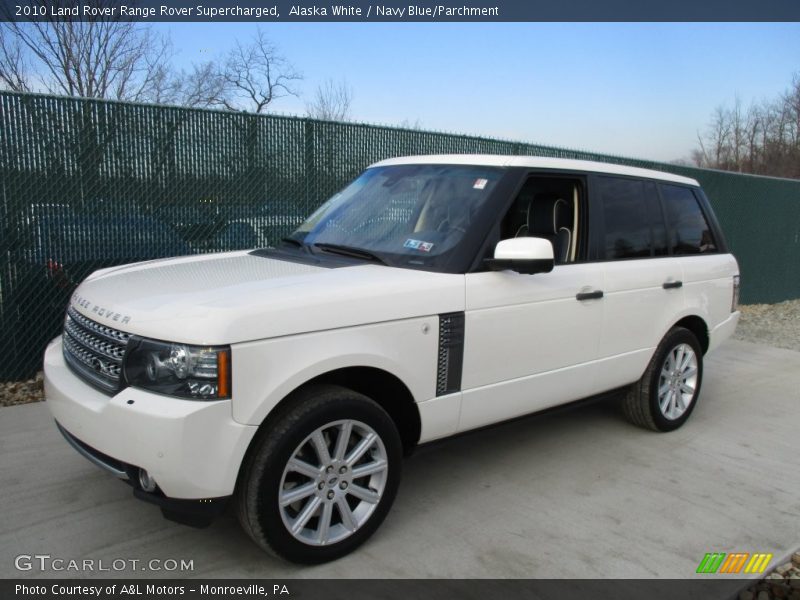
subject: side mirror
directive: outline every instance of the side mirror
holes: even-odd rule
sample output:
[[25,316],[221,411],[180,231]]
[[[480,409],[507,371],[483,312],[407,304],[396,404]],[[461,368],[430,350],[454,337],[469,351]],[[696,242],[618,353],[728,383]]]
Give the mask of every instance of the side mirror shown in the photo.
[[552,244],[548,239],[533,237],[523,237],[499,241],[495,248],[494,257],[484,261],[491,270],[511,270],[525,274],[543,273],[552,271],[554,264],[554,253]]

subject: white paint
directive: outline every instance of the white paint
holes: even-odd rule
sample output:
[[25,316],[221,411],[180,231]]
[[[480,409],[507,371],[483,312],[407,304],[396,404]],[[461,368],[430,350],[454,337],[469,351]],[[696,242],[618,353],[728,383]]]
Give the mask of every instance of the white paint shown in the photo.
[[697,180],[665,172],[602,162],[544,157],[466,154],[456,155],[425,155],[393,158],[373,163],[370,167],[378,167],[408,164],[444,164],[507,167],[525,167],[539,169],[612,174],[674,182],[688,185],[699,186]]
[[[85,443],[114,458],[148,469],[168,496],[186,499],[232,494],[239,466],[258,427],[281,400],[311,379],[342,368],[363,367],[382,370],[399,379],[419,408],[422,443],[571,401],[637,381],[662,337],[681,317],[698,316],[708,325],[712,350],[733,332],[739,313],[731,313],[732,277],[739,269],[731,254],[559,265],[551,272],[527,275],[509,271],[460,275],[369,265],[329,269],[234,252],[147,262],[99,271],[88,278],[76,291],[75,309],[98,322],[142,336],[184,343],[232,345],[232,400],[213,402],[181,400],[130,388],[110,398],[82,382],[65,366],[59,338],[50,345],[45,356],[45,383],[48,405],[58,422]],[[581,161],[522,157],[446,156],[392,159],[377,166],[427,162],[532,167],[551,170],[592,171],[645,177],[696,185],[696,181],[659,172]],[[436,397],[439,313],[465,312],[465,339],[461,392]],[[513,239],[509,249],[526,256],[552,250],[548,241]],[[577,293],[603,290],[604,298],[578,301]],[[683,281],[680,289],[663,289],[663,282]],[[118,314],[131,318],[123,325],[113,316]]]

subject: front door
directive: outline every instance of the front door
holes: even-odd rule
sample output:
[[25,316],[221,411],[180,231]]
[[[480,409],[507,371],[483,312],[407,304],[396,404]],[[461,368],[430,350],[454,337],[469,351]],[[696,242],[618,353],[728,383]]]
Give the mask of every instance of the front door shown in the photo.
[[466,274],[465,333],[462,390],[463,394],[459,430],[466,430],[533,412],[589,395],[593,390],[598,345],[603,319],[603,299],[597,296],[604,284],[602,264],[581,262],[586,251],[584,186],[580,178],[546,177],[536,175],[528,180],[501,224],[501,238],[529,235],[549,239],[553,244],[557,262],[552,272],[529,275],[510,271],[497,272],[487,271]]

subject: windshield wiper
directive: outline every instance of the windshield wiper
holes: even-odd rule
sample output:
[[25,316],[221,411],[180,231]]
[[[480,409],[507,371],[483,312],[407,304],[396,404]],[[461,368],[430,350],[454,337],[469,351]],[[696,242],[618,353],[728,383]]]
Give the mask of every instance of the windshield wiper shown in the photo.
[[389,265],[383,258],[365,249],[343,245],[327,243],[314,243],[313,246],[327,252],[344,256],[352,257],[377,262],[384,265]]
[[302,249],[306,249],[307,247],[305,243],[301,241],[294,238],[288,237],[283,237],[279,241],[287,245],[291,245]]

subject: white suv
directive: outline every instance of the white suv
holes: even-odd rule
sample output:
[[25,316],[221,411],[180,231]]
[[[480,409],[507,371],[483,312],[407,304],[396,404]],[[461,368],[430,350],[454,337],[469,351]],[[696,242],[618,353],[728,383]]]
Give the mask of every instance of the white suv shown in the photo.
[[206,523],[232,499],[242,525],[258,545],[292,561],[314,563],[341,557],[367,539],[386,516],[399,485],[402,457],[418,444],[617,389],[626,415],[634,423],[661,432],[681,427],[697,403],[702,377],[702,357],[731,334],[737,324],[738,269],[698,182],[666,173],[601,163],[542,158],[463,155],[401,158],[376,163],[321,207],[276,248],[159,260],[98,271],[79,285],[68,308],[63,334],[45,352],[46,396],[60,431],[78,452],[131,484],[137,497],[159,505],[166,517],[197,526]]

